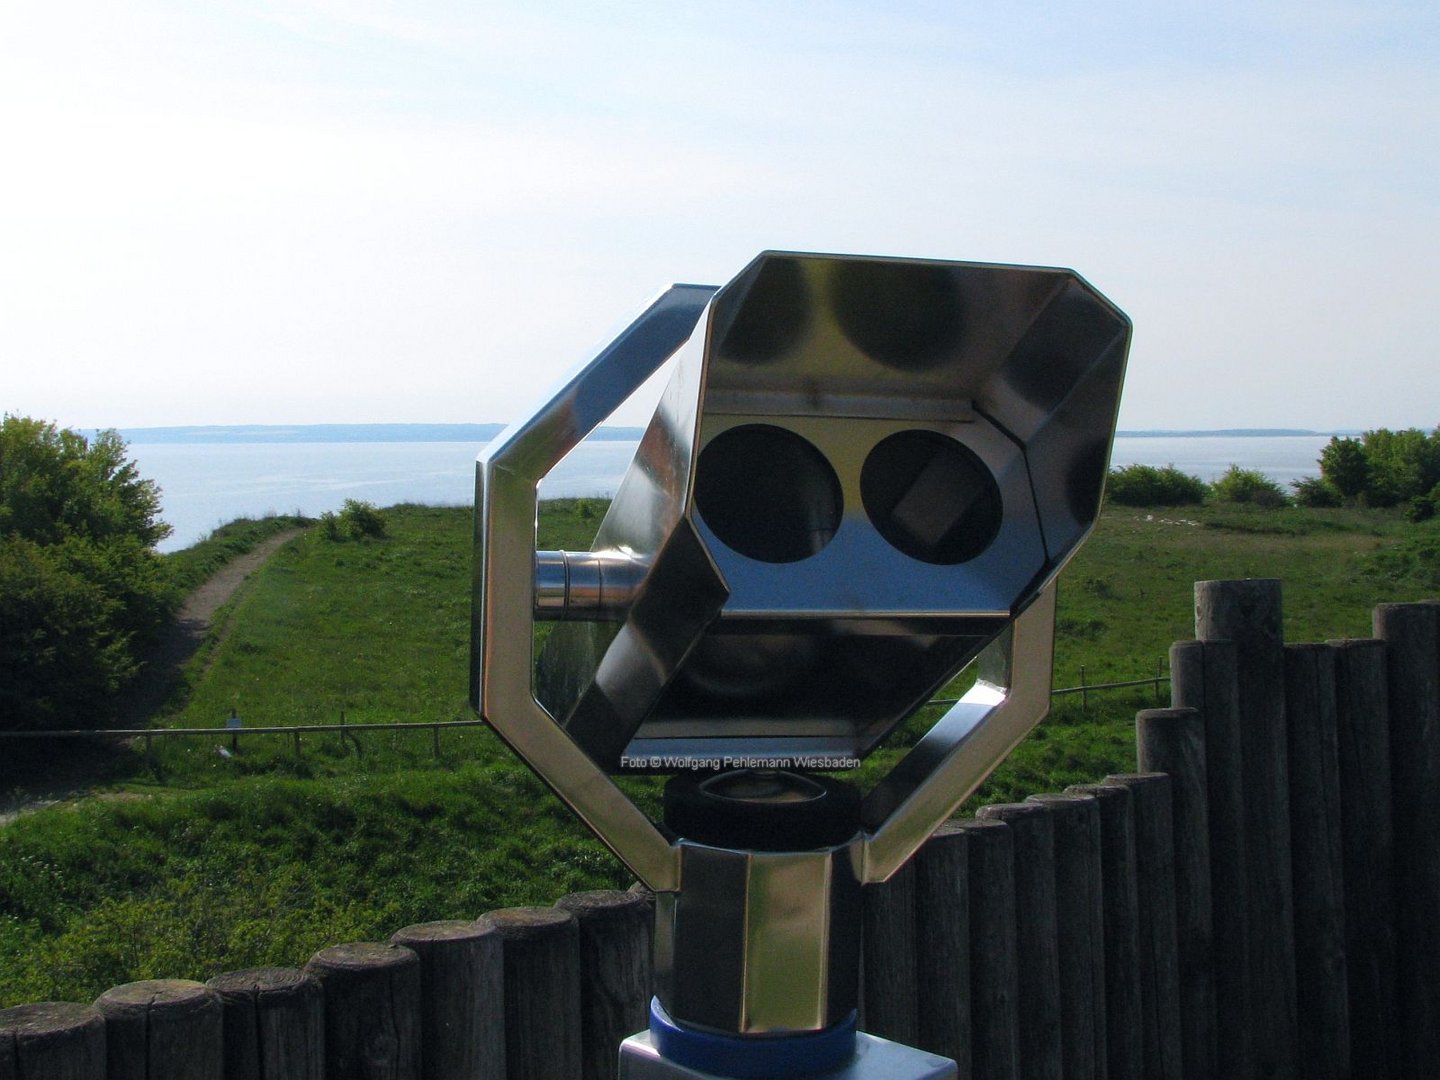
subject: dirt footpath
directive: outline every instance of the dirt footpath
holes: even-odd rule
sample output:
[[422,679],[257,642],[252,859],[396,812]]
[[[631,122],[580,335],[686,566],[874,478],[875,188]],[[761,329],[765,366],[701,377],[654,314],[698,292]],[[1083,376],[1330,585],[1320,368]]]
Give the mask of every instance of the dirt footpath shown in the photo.
[[[117,705],[114,727],[144,727],[177,686],[183,665],[195,655],[209,632],[215,612],[231,599],[242,583],[279,548],[304,530],[291,529],[269,538],[244,555],[238,556],[190,594],[148,658],[139,677]],[[0,827],[22,812],[85,796],[97,782],[104,783],[105,767],[102,754],[80,752],[74,753],[46,768],[49,778],[41,784],[28,784],[11,792],[0,791]]]
[[117,709],[117,727],[142,727],[165,702],[178,681],[184,664],[197,652],[209,632],[215,612],[231,599],[242,583],[279,548],[303,531],[291,529],[272,536],[247,553],[234,559],[190,594],[147,661],[140,675]]

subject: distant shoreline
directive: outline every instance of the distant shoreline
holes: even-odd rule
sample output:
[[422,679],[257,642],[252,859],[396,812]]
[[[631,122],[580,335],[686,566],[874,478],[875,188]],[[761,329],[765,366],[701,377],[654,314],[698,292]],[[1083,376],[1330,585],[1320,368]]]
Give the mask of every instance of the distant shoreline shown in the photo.
[[[128,444],[218,444],[446,442],[488,443],[506,427],[501,424],[434,424],[390,423],[382,424],[248,425],[222,425],[119,428],[119,433]],[[1238,428],[1194,430],[1166,429],[1119,430],[1116,437],[1131,438],[1278,437],[1308,437],[1359,434],[1358,430],[1333,432],[1282,428]],[[600,427],[590,438],[611,441],[639,440],[644,430],[638,427]]]

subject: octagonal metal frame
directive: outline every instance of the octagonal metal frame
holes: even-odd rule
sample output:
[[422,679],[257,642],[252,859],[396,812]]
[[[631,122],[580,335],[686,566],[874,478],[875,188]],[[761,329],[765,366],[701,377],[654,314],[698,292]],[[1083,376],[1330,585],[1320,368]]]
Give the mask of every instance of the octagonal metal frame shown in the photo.
[[[592,359],[580,366],[532,417],[505,430],[482,453],[477,463],[475,597],[472,618],[472,700],[492,728],[633,872],[655,892],[679,889],[679,850],[536,700],[532,684],[534,632],[535,536],[539,482],[687,342],[706,317],[717,286],[674,285],[650,303],[620,335]],[[978,658],[978,681],[863,799],[861,836],[853,847],[856,877],[864,884],[887,880],[1048,711],[1053,662],[1054,574]]]

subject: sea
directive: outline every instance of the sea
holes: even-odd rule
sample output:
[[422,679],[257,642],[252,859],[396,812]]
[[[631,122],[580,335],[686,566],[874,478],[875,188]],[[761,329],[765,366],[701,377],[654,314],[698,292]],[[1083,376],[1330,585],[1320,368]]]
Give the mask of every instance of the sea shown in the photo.
[[[307,429],[296,429],[281,437],[242,431],[227,439],[222,429],[198,429],[188,438],[184,429],[135,429],[121,432],[141,475],[157,482],[162,494],[162,517],[173,529],[159,550],[175,550],[196,543],[218,526],[237,518],[292,513],[313,517],[339,508],[350,498],[382,506],[405,502],[439,505],[473,505],[474,463],[486,440],[399,439],[392,430],[385,438],[343,442],[344,432],[326,428],[321,436],[307,436]],[[1232,464],[1260,471],[1282,485],[1319,473],[1317,459],[1329,434],[1131,433],[1116,436],[1111,466],[1133,464],[1170,465],[1208,481],[1217,478]],[[638,431],[584,441],[543,481],[541,497],[612,496],[636,449]]]

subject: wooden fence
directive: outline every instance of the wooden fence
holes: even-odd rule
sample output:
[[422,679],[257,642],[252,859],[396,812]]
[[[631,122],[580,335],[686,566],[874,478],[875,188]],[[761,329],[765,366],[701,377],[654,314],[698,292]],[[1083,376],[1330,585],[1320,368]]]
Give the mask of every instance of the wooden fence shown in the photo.
[[[1172,706],[1137,716],[1137,771],[949,822],[905,869],[865,898],[863,1028],[953,1057],[972,1080],[1426,1079],[1440,1073],[1440,603],[1385,604],[1374,611],[1375,639],[1284,645],[1278,581],[1200,582],[1196,585],[1197,638],[1172,649]],[[618,1039],[643,1027],[650,988],[650,898],[638,890],[568,895],[552,908],[505,909],[468,921],[408,926],[387,942],[325,948],[304,967],[223,974],[207,982],[149,981],[113,988],[91,1005],[46,1003],[0,1011],[0,1080],[304,1078],[582,1078],[614,1076]]]

